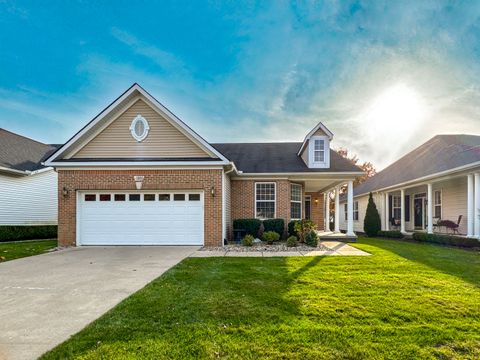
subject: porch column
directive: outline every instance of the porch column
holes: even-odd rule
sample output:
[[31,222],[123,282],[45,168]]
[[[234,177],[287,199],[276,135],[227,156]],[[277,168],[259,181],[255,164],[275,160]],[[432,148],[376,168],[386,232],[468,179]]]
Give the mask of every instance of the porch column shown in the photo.
[[325,204],[325,216],[324,214],[325,222],[325,228],[324,226],[325,231],[331,231],[330,226],[330,192],[326,192],[325,195],[326,195]]
[[473,237],[474,233],[474,178],[473,174],[469,174],[467,177],[467,236],[469,237]]
[[335,227],[334,232],[339,233],[340,231],[340,226],[339,222],[340,216],[340,203],[339,198],[340,186],[336,186],[335,189]]
[[433,199],[432,184],[428,182],[427,187],[427,217],[428,217],[427,221],[428,223],[427,228],[427,232],[430,234],[434,233],[433,232]]
[[353,236],[355,235],[353,229],[353,181],[349,179],[347,187],[347,235],[349,236]]
[[401,227],[400,231],[403,233],[405,233],[406,229],[405,228],[405,190],[403,189],[401,189],[401,222],[400,227]]
[[480,173],[475,173],[474,178],[475,179],[474,192],[475,199],[474,204],[474,233],[475,237],[480,238]]
[[389,231],[389,226],[390,218],[389,213],[390,215],[389,202],[389,194],[387,191],[385,194],[385,215],[384,213],[385,229],[387,231]]

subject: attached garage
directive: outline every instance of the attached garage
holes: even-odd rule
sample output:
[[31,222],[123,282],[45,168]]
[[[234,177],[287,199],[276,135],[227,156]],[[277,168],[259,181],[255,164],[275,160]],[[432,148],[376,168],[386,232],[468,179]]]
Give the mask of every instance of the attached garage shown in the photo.
[[84,191],[78,192],[77,201],[77,245],[204,245],[204,196],[203,191],[150,191],[146,192],[132,191]]

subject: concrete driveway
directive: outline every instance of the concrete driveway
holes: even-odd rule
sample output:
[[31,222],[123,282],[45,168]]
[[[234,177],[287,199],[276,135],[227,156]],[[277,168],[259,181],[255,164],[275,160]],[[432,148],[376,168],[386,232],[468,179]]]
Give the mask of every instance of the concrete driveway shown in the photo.
[[86,247],[74,248],[7,262],[0,264],[0,359],[34,359],[80,330],[125,298],[141,288],[189,255],[195,252],[199,247],[184,246],[144,247]]

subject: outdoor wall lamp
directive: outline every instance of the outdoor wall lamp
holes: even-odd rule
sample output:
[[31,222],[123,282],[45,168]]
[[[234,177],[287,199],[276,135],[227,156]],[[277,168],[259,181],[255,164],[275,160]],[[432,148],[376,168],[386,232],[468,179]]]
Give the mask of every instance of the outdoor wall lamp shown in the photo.
[[134,179],[136,187],[137,190],[141,190],[142,188],[144,177],[145,176],[134,176]]
[[317,206],[319,201],[318,200],[318,199],[315,199],[314,201]]
[[65,199],[66,198],[69,196],[69,190],[68,188],[64,186],[62,190],[62,195]]
[[211,196],[214,197],[215,195],[215,189],[213,185],[210,190]]

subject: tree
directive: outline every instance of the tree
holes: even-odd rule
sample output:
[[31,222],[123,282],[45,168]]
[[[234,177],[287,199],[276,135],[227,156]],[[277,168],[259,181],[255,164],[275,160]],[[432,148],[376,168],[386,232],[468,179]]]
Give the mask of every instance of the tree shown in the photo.
[[375,237],[381,229],[381,220],[373,198],[372,193],[370,193],[368,203],[364,220],[364,232],[370,237]]
[[361,164],[359,164],[359,159],[357,155],[353,154],[349,154],[348,149],[344,148],[339,148],[337,151],[338,154],[347,159],[355,165],[361,168],[365,173],[365,175],[360,176],[355,179],[353,185],[356,186],[362,183],[368,179],[376,174],[376,170],[371,162],[364,162]]

